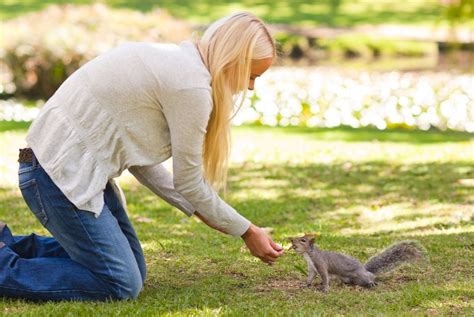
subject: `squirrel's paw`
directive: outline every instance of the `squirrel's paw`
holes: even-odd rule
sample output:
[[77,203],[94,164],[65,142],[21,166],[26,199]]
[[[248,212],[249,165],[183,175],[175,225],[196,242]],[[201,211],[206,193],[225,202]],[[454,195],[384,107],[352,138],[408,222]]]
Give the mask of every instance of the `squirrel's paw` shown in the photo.
[[325,293],[327,293],[329,290],[329,286],[321,285],[320,285],[316,288],[319,290]]
[[371,288],[377,286],[377,283],[374,281],[370,282],[367,284],[368,289],[369,288]]

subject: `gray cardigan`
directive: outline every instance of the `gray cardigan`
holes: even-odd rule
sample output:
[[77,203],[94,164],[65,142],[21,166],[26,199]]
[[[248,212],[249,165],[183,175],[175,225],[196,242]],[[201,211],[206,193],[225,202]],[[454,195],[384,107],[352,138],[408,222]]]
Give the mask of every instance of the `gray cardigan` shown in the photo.
[[[165,200],[190,216],[197,211],[212,223],[234,236],[241,236],[251,223],[222,200],[202,176],[202,153],[207,124],[212,110],[211,77],[194,44],[188,41],[178,45],[129,42],[121,45],[87,63],[69,77],[43,107],[28,131],[27,141],[45,170],[54,182],[77,208],[100,214],[104,205],[103,192],[108,181],[120,175],[127,168],[139,181]],[[167,172],[160,164],[173,156],[173,175]]]

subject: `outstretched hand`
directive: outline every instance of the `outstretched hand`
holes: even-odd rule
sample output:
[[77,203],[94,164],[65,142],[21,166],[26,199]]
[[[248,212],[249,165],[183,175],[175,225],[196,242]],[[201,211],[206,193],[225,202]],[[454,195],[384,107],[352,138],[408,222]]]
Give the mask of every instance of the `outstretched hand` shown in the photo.
[[275,262],[277,258],[283,254],[283,248],[272,240],[267,234],[264,230],[257,226],[251,224],[249,228],[242,236],[243,240],[244,240],[247,247],[250,251],[252,255],[259,258],[264,262],[271,265]]

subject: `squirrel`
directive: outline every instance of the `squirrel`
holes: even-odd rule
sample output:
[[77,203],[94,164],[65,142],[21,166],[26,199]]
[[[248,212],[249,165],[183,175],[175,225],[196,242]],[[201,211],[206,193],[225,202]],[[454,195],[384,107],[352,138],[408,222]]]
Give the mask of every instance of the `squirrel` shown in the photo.
[[309,288],[318,272],[322,281],[320,289],[326,293],[329,289],[329,275],[338,277],[343,282],[347,284],[353,284],[369,288],[376,285],[375,279],[377,275],[394,269],[403,263],[412,262],[423,258],[426,252],[424,248],[416,241],[400,241],[390,246],[378,254],[369,259],[365,264],[360,263],[357,259],[343,254],[319,249],[314,242],[316,238],[312,235],[307,235],[297,238],[290,238],[292,245],[290,249],[294,249],[298,254],[303,255],[308,265],[308,276],[306,284]]

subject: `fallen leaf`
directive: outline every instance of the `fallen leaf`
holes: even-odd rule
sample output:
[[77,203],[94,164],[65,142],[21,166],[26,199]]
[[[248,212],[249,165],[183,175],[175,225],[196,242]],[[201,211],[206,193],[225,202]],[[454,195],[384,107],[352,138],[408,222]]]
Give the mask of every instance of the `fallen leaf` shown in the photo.
[[152,223],[153,221],[154,220],[143,216],[138,216],[140,217],[136,217],[135,219],[137,222],[146,223]]
[[474,187],[474,179],[459,179],[457,182],[462,185],[470,187]]

